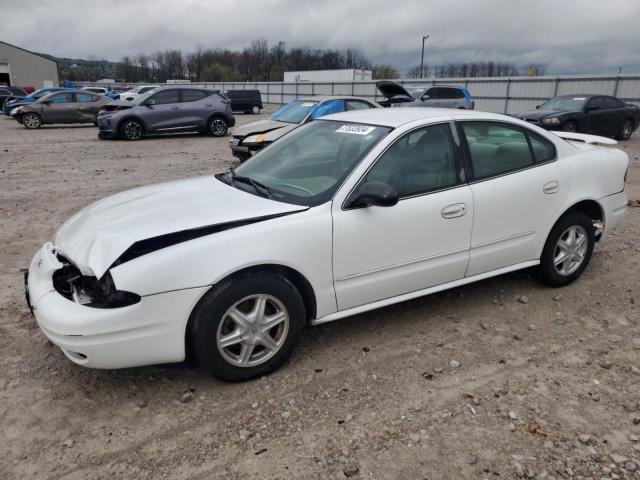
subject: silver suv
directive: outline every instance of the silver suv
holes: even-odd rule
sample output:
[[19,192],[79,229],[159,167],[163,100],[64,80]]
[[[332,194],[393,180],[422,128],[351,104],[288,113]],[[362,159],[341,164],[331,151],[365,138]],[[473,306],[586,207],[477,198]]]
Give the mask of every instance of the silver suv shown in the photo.
[[232,113],[230,101],[218,91],[192,86],[173,86],[157,88],[130,101],[114,101],[104,106],[97,115],[98,138],[120,138],[128,140],[138,140],[147,134],[172,133],[195,131],[206,133],[216,137],[222,137],[226,135],[229,128],[235,125],[235,119]]
[[475,105],[471,95],[466,87],[457,85],[437,85],[431,86],[402,84],[392,81],[385,80],[376,82],[377,89],[385,96],[386,100],[379,102],[384,107],[396,106],[409,107],[435,107],[473,110]]

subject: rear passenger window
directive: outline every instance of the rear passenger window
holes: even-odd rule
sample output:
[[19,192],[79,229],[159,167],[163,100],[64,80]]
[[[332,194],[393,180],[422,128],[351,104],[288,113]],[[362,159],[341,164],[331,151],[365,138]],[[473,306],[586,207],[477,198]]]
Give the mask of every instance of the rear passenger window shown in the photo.
[[346,105],[346,110],[352,110],[367,109],[374,108],[368,103],[363,101],[353,100],[347,100],[345,101]]
[[76,92],[76,101],[79,102],[95,102],[99,100],[98,96],[87,93],[82,93],[78,92],[77,94]]
[[553,143],[537,134],[532,132],[527,132],[531,145],[535,159],[535,163],[540,163],[549,161],[553,160],[556,156],[555,145],[554,147]]
[[527,139],[524,133],[520,128],[503,123],[491,122],[463,122],[462,126],[467,140],[475,177],[479,179],[498,175],[530,166],[534,163]]
[[464,94],[459,89],[455,88],[440,88],[439,97],[441,99],[457,99],[464,98]]
[[182,102],[191,102],[200,100],[206,98],[211,93],[204,90],[188,89],[184,89],[182,92]]
[[366,177],[366,181],[381,181],[393,186],[401,197],[411,196],[454,186],[457,182],[454,153],[452,147],[450,128],[448,124],[442,124],[419,129],[406,134],[394,143],[378,160]]

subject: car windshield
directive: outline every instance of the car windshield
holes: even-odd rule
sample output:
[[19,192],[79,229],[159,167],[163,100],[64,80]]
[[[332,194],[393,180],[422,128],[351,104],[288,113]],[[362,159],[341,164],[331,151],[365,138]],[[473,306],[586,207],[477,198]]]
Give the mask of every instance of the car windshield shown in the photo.
[[317,101],[297,100],[285,105],[276,110],[269,119],[282,122],[297,124],[306,118],[310,111],[318,102]]
[[310,206],[318,205],[330,199],[346,177],[374,145],[387,135],[392,129],[385,127],[324,120],[319,120],[297,128],[255,155],[235,170],[216,176],[221,180],[243,190],[284,202]]
[[409,93],[414,99],[418,99],[421,95],[424,90],[424,88],[420,87],[416,87],[412,88],[407,88],[407,90]]
[[550,110],[571,111],[582,110],[588,98],[579,96],[574,97],[558,97],[550,100],[539,107],[542,110]]

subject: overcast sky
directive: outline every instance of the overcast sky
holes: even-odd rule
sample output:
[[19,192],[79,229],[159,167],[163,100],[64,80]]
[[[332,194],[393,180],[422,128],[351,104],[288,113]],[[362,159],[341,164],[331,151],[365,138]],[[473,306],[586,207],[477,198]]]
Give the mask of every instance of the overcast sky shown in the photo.
[[452,61],[504,61],[522,65],[529,63],[544,63],[548,73],[615,73],[621,65],[625,73],[640,72],[640,0],[332,0],[234,0],[42,0],[34,2],[0,0],[3,21],[0,39],[27,49],[63,57],[119,59],[123,56],[169,48],[190,50],[196,45],[241,49],[254,38],[265,37],[271,44],[283,39],[288,46],[307,46],[325,48],[361,48],[374,63],[390,63],[402,72],[420,63],[421,36],[425,33],[431,35],[426,44],[425,64],[438,65]]

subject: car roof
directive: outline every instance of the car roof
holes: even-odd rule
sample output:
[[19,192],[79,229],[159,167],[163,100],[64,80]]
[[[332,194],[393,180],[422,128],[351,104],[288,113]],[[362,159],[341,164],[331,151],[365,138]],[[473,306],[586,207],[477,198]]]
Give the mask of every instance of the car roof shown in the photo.
[[467,110],[423,107],[405,108],[362,109],[328,115],[320,120],[330,120],[343,121],[376,125],[396,128],[404,124],[420,120],[448,120],[452,119],[481,120],[489,119],[494,120],[507,120],[516,124],[513,117],[497,114]]

